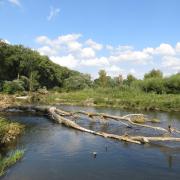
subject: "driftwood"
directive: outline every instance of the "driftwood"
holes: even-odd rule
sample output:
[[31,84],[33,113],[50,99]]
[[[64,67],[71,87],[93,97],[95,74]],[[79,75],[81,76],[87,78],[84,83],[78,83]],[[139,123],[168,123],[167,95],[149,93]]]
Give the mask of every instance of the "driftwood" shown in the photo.
[[[14,106],[16,107],[11,106],[0,110],[3,111],[8,111],[13,109],[23,111],[31,111],[40,112],[44,114],[48,114],[51,119],[57,123],[65,125],[67,127],[75,129],[80,131],[89,133],[107,138],[110,138],[118,140],[132,143],[141,144],[159,141],[169,141],[180,142],[180,138],[170,136],[166,137],[162,136],[155,137],[141,136],[131,136],[126,134],[122,135],[111,134],[103,132],[95,131],[82,127],[72,120],[71,120],[66,117],[74,117],[78,118],[80,114],[82,114],[89,117],[90,119],[94,119],[94,117],[99,117],[104,120],[112,119],[121,122],[123,125],[128,126],[131,124],[131,126],[139,126],[145,128],[150,128],[159,131],[171,134],[169,133],[173,133],[171,132],[180,133],[180,131],[174,128],[169,129],[161,128],[163,127],[151,126],[149,125],[136,123],[132,121],[131,117],[138,116],[145,116],[142,114],[130,114],[125,116],[119,117],[121,116],[114,116],[106,114],[100,113],[90,113],[82,111],[74,112],[67,112],[52,106]],[[126,120],[129,124],[122,122]]]

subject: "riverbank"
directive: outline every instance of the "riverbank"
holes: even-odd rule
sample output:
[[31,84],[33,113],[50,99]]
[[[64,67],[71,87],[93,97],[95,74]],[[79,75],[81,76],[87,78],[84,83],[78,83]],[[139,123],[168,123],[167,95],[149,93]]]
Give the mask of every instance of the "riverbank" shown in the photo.
[[[4,118],[0,117],[0,149],[1,147],[13,142],[22,132],[24,128],[24,126],[22,124],[14,122],[13,123]],[[21,159],[24,153],[25,152],[21,150],[17,150],[13,152],[11,152],[8,156],[2,157],[1,156],[1,149],[0,152],[0,176],[2,176],[5,172],[6,169],[10,166],[14,164],[19,160]]]
[[11,122],[4,118],[0,117],[0,145],[3,145],[11,142],[17,138],[22,132],[24,128],[25,127],[21,124],[16,122]]
[[169,112],[170,111],[175,111],[180,112],[180,94],[162,94],[146,93],[135,91],[120,91],[117,89],[104,89],[100,88],[102,89],[88,89],[80,91],[70,92],[66,93],[50,92],[47,96],[43,96],[39,97],[41,103],[50,104],[60,104],[79,105],[86,106],[107,107],[111,107],[124,109],[137,110],[144,110],[165,111]]
[[67,92],[60,92],[50,91],[46,94],[36,93],[31,94],[31,96],[27,99],[20,98],[19,100],[16,95],[8,95],[0,94],[0,109],[11,105],[33,104],[34,103],[49,105],[61,104],[72,105],[88,106],[101,107],[107,107],[124,109],[144,111],[151,111],[180,112],[180,94],[165,94],[145,93],[141,91],[131,90],[121,90],[121,91],[117,88],[112,89],[112,88],[100,88],[96,89],[87,89],[79,91]]

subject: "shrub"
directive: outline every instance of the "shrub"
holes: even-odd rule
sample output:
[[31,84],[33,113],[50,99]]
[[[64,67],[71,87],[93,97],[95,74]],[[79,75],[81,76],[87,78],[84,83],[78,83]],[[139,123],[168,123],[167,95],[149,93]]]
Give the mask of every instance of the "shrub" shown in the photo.
[[65,80],[64,85],[66,90],[70,91],[73,90],[79,90],[84,89],[91,86],[91,81],[88,76],[82,76],[84,75],[79,76],[79,75],[77,76],[73,76]]
[[3,91],[4,93],[13,94],[17,92],[21,92],[25,90],[24,87],[24,82],[20,80],[15,80],[11,81],[5,81],[3,85]]
[[141,82],[141,85],[140,85],[143,91],[148,92],[153,92],[159,94],[163,94],[161,93],[165,92],[164,80],[161,78],[148,78]]
[[165,79],[165,84],[166,92],[169,93],[175,94],[180,93],[180,74],[175,74],[177,75],[173,75],[168,78]]

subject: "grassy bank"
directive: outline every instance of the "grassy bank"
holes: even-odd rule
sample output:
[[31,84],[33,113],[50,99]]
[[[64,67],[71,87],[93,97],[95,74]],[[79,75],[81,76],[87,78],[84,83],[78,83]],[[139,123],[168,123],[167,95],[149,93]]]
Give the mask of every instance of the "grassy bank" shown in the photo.
[[141,91],[132,90],[121,90],[121,91],[117,88],[112,89],[112,88],[100,88],[96,89],[87,89],[80,91],[71,92],[65,93],[49,92],[49,94],[48,95],[39,97],[41,103],[50,104],[62,103],[67,104],[81,105],[88,106],[95,106],[114,107],[128,109],[149,110],[175,111],[180,111],[180,94],[161,94],[149,93],[145,93]]
[[[0,146],[10,143],[17,138],[19,134],[23,131],[24,127],[23,125],[15,122],[11,122],[4,118],[0,117]],[[2,176],[5,172],[5,171],[8,167],[13,165],[14,164],[19,160],[21,159],[24,153],[24,151],[22,150],[17,150],[13,152],[7,157],[2,158],[1,155],[1,151],[0,154],[0,176]]]
[[2,158],[0,156],[0,176],[2,176],[5,172],[5,170],[9,167],[13,165],[19,160],[21,159],[24,153],[24,150],[16,150],[15,152],[11,153],[8,157]]
[[9,122],[9,121],[5,119],[0,117],[0,145],[5,144],[6,144],[13,141],[13,140],[17,138],[17,137],[22,131],[24,127],[23,125],[15,122]]
[[146,93],[142,91],[134,89],[130,89],[108,88],[97,88],[95,89],[86,89],[78,91],[66,92],[61,92],[49,91],[48,94],[33,93],[31,98],[27,100],[21,100],[15,99],[16,95],[8,95],[0,94],[0,107],[5,107],[11,105],[17,105],[34,103],[45,104],[66,104],[75,105],[92,106],[113,107],[126,109],[139,110],[149,110],[172,111],[180,111],[180,94],[166,94]]

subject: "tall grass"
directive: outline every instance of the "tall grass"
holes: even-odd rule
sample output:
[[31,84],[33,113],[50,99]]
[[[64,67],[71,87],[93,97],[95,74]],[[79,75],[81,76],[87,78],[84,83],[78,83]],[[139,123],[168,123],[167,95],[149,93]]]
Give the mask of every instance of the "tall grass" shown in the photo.
[[58,93],[50,92],[48,96],[44,97],[41,98],[42,102],[46,103],[47,104],[52,103],[50,104],[60,103],[71,104],[86,105],[87,100],[91,100],[93,102],[94,106],[106,106],[124,108],[130,109],[151,110],[175,111],[180,111],[180,94],[164,94],[146,93],[138,89],[134,88],[122,89],[117,87],[115,88],[104,88],[88,89],[84,89],[84,90],[65,93]]
[[24,154],[24,150],[16,150],[16,151],[11,153],[8,157],[2,158],[0,158],[0,176],[4,175],[6,169],[11,166],[15,164],[16,162],[22,158]]
[[0,117],[0,145],[3,144],[5,144],[12,141],[12,140],[16,139],[17,136],[21,133],[24,128],[24,125],[21,124],[16,122],[11,122],[4,118]]

